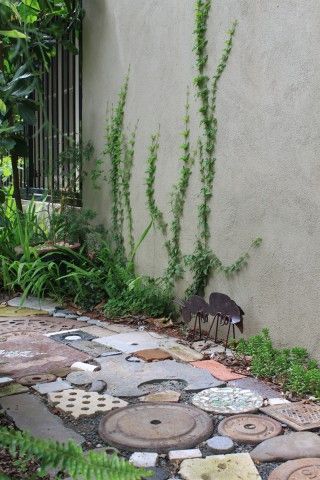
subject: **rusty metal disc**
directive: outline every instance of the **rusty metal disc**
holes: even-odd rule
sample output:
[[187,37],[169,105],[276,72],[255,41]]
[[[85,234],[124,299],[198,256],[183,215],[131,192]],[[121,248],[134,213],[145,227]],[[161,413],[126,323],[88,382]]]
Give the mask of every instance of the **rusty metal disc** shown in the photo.
[[211,436],[213,432],[213,422],[209,415],[193,406],[173,403],[162,403],[152,403],[134,404],[111,412],[102,418],[99,427],[99,434],[109,445],[130,451],[154,451],[160,453],[165,453],[172,449],[185,449],[194,447]]
[[320,479],[320,458],[305,458],[301,459],[288,461],[281,465],[271,472],[267,480],[295,480]]
[[282,427],[280,423],[273,419],[266,416],[250,414],[239,414],[224,419],[218,426],[218,431],[220,435],[227,436],[236,441],[243,442],[241,443],[255,444],[259,443],[266,439],[274,437],[278,435],[282,432]]
[[57,377],[55,375],[51,374],[33,374],[35,375],[30,375],[22,377],[16,381],[19,383],[26,386],[31,386],[36,384],[48,382],[55,381]]

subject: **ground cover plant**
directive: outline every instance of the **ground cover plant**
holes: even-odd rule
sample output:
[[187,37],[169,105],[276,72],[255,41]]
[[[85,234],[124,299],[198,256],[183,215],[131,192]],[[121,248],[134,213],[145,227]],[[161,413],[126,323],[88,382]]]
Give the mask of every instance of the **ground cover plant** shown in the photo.
[[320,399],[320,370],[316,361],[310,358],[306,349],[298,347],[283,349],[278,349],[273,346],[268,329],[263,329],[261,333],[246,339],[240,339],[235,347],[236,354],[252,356],[251,365],[251,373],[256,376],[274,381],[282,386],[283,390],[299,395],[312,395]]
[[[85,455],[82,448],[73,441],[63,444],[50,440],[37,439],[25,432],[10,428],[4,427],[0,427],[0,440],[1,448],[7,449],[13,459],[15,458],[14,464],[17,470],[23,471],[29,468],[30,462],[35,460],[39,465],[39,469],[27,477],[33,479],[45,477],[50,468],[58,469],[64,474],[74,479],[95,480],[139,480],[151,476],[147,470],[139,469],[134,466],[125,460],[117,457],[117,455],[109,455],[92,451]],[[13,480],[12,477],[0,472],[0,480]]]

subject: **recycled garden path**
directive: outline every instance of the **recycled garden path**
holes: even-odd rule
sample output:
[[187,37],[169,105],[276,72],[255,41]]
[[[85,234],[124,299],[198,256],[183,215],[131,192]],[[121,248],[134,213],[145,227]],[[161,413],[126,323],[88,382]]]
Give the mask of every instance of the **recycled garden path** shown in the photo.
[[86,450],[96,449],[121,456],[138,466],[153,470],[155,480],[252,480],[256,479],[285,480],[320,479],[320,405],[312,402],[290,402],[278,391],[262,381],[235,372],[218,362],[214,356],[224,348],[211,342],[200,341],[192,343],[154,331],[147,325],[135,327],[129,325],[98,320],[55,307],[54,303],[28,299],[23,308],[19,309],[20,299],[14,298],[8,302],[8,306],[0,306],[0,406],[17,428],[29,431],[34,437],[54,439],[62,443],[72,438]]

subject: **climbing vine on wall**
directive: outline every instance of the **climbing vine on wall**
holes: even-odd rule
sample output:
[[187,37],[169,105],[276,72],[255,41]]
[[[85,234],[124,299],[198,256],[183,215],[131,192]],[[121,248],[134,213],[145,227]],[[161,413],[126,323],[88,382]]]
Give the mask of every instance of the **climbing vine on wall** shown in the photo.
[[[223,271],[228,274],[238,271],[245,265],[249,256],[248,252],[242,255],[231,266],[225,267],[209,245],[211,235],[209,223],[210,210],[210,201],[212,197],[215,175],[215,167],[216,159],[215,155],[217,134],[216,98],[219,81],[226,67],[232,48],[233,39],[236,29],[236,21],[232,24],[220,61],[217,67],[210,86],[210,79],[206,72],[208,60],[207,45],[207,26],[211,5],[211,0],[197,0],[195,16],[195,42],[194,49],[196,56],[197,75],[194,80],[200,105],[199,111],[201,120],[202,133],[198,141],[198,152],[201,184],[200,201],[198,208],[198,232],[194,252],[186,257],[186,262],[193,275],[193,280],[186,292],[187,296],[195,293],[204,295],[204,290],[212,273],[218,270]],[[252,246],[258,246],[261,242],[260,238],[253,241]]]

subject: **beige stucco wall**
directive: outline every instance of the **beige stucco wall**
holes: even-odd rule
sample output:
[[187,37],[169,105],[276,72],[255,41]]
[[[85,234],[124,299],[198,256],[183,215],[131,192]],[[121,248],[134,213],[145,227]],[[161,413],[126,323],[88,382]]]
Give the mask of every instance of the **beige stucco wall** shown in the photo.
[[[263,245],[252,253],[248,267],[230,281],[220,274],[211,281],[208,292],[214,289],[230,294],[245,310],[246,334],[253,334],[266,325],[279,345],[305,345],[314,356],[320,357],[319,333],[320,213],[320,7],[319,0],[216,0],[211,15],[208,34],[211,72],[216,64],[222,48],[226,31],[235,18],[239,23],[231,57],[220,84],[217,101],[217,112],[219,124],[216,172],[211,220],[212,232],[211,245],[225,264],[233,262],[258,235],[263,237]],[[150,134],[161,125],[161,144],[157,176],[157,197],[160,206],[168,215],[170,189],[178,174],[179,147],[186,87],[191,84],[194,76],[193,37],[193,0],[85,0],[84,5],[87,12],[84,25],[83,122],[85,137],[94,141],[97,153],[102,152],[106,107],[116,100],[116,94],[130,64],[131,68],[127,121],[132,127],[139,118],[135,165],[132,183],[132,199],[137,236],[148,224],[144,188],[144,171]],[[146,240],[138,255],[138,265],[141,272],[160,276],[167,264],[160,235],[154,231]],[[187,200],[182,239],[184,253],[191,252],[196,232],[197,194],[199,186],[198,169],[196,165]],[[98,211],[98,221],[106,222],[110,216],[109,186],[105,184],[102,191],[93,191],[87,183],[84,192],[85,203]],[[192,114],[196,113],[195,98],[192,94]]]

